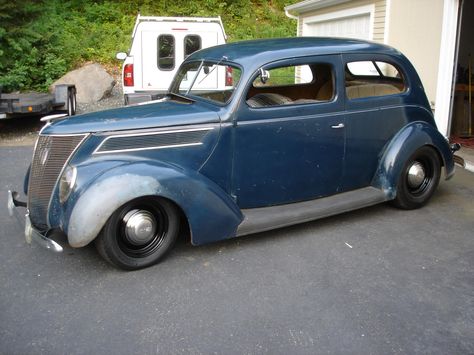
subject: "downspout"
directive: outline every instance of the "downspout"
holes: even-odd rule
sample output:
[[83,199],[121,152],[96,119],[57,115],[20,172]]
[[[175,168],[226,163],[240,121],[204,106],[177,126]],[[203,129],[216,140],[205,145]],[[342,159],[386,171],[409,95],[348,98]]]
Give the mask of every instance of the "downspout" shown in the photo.
[[288,10],[287,9],[286,7],[285,10],[285,15],[289,18],[296,20],[300,19],[297,16],[290,14]]
[[297,20],[297,28],[296,35],[297,37],[300,36],[300,21],[299,17],[291,14],[287,8],[285,8],[285,14],[288,18],[292,19]]

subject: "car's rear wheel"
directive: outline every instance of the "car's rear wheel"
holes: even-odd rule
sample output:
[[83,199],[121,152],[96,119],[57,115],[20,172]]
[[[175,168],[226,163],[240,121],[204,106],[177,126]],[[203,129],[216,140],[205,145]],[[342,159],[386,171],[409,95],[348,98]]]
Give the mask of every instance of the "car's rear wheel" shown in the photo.
[[398,207],[404,209],[415,209],[421,207],[427,203],[433,194],[439,182],[440,176],[440,161],[437,153],[432,147],[424,146],[416,151],[405,164],[397,186],[397,194],[393,204]]
[[171,202],[164,199],[140,198],[129,202],[121,207],[110,217],[96,241],[97,250],[104,259],[117,267],[128,270],[140,269],[157,263],[169,251],[176,241],[179,230],[179,215],[176,206]]

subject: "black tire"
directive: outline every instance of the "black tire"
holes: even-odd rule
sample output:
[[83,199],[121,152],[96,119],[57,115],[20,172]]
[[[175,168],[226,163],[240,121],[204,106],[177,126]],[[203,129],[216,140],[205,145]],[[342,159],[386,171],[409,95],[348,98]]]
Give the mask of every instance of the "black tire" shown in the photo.
[[68,91],[68,95],[67,112],[68,116],[72,116],[76,114],[76,103],[77,105],[76,97],[76,93],[75,89],[69,89]]
[[[176,242],[179,230],[179,216],[177,207],[171,202],[165,199],[147,198],[140,198],[129,202],[121,207],[109,218],[100,234],[96,239],[95,244],[100,255],[108,262],[120,268],[127,270],[134,270],[153,265],[163,258]],[[134,226],[138,221],[143,223]],[[148,234],[139,236],[140,233]]]
[[[397,194],[393,203],[396,207],[409,210],[419,208],[425,205],[430,199],[439,183],[441,171],[440,161],[437,153],[432,147],[424,146],[416,151],[408,160],[405,164],[398,182],[397,189]],[[420,171],[422,171],[419,175],[413,174]]]

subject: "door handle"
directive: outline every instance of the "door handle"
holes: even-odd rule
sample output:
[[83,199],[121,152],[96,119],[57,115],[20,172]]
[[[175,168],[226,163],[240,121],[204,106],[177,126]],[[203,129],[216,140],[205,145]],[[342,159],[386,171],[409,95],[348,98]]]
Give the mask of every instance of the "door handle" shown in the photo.
[[336,125],[332,125],[331,128],[336,129],[340,129],[345,127],[346,126],[342,123],[340,123]]

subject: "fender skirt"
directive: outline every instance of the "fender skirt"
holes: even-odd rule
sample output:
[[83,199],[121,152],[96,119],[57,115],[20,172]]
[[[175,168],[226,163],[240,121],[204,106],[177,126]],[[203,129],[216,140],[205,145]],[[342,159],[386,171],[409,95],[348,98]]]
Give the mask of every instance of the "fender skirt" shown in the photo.
[[452,178],[454,171],[454,163],[453,156],[448,143],[438,130],[431,125],[424,122],[417,121],[408,125],[396,135],[394,137],[387,146],[379,162],[378,168],[372,182],[372,186],[383,190],[389,199],[393,199],[396,195],[396,189],[399,178],[403,168],[407,160],[415,151],[423,146],[431,146],[437,151],[442,161],[441,162],[445,169],[446,179]]
[[78,193],[79,197],[75,201],[69,219],[65,216],[68,221],[67,230],[69,244],[73,247],[81,247],[86,245],[96,238],[111,215],[122,205],[133,199],[146,196],[157,196],[169,199],[178,205],[183,211],[187,218],[190,228],[192,244],[197,245],[228,238],[235,236],[237,227],[243,219],[242,213],[230,197],[223,190],[210,180],[194,171],[185,170],[161,163],[137,162],[137,163],[122,165],[106,172]]

